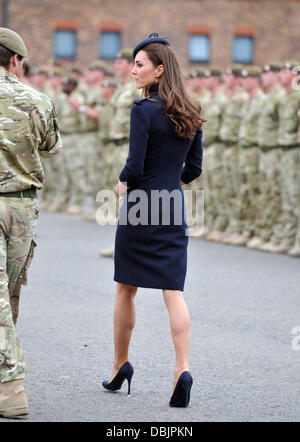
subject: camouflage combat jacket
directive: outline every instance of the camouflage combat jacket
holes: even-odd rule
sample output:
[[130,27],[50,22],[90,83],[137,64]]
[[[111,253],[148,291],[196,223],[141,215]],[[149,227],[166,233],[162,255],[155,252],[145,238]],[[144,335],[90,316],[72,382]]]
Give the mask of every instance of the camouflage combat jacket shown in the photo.
[[244,90],[240,90],[235,93],[229,98],[224,111],[222,122],[220,130],[220,139],[225,142],[236,143],[238,140],[238,134],[241,121],[241,108],[249,98],[249,94]]
[[62,149],[57,116],[53,102],[45,95],[18,80],[16,76],[3,69],[0,69],[0,192],[8,192],[24,190],[33,186],[39,189],[43,187],[44,175],[40,157],[51,157]]
[[276,86],[271,93],[264,96],[264,102],[261,115],[259,119],[258,129],[257,136],[258,145],[264,148],[273,148],[278,146],[279,115],[279,109],[280,101],[285,97],[285,92],[280,86]]
[[[99,87],[91,87],[87,93],[84,98],[84,105],[95,110],[100,111],[103,109],[105,103],[103,97],[101,96],[101,92]],[[99,123],[98,119],[93,119],[82,113],[79,116],[80,120],[81,132],[90,132],[99,130]]]
[[81,132],[81,128],[82,126],[80,118],[80,114],[77,109],[70,105],[68,101],[70,97],[75,98],[82,106],[84,103],[84,98],[77,88],[69,95],[64,94],[64,101],[61,107],[61,134],[73,134]]
[[112,98],[110,103],[112,107],[113,111],[112,116],[109,127],[109,138],[112,140],[129,139],[130,125],[130,117],[131,109],[133,104],[136,99],[140,98],[140,94],[136,87],[134,80],[130,80],[123,85],[119,85],[116,90]]
[[264,103],[264,99],[265,95],[262,90],[258,89],[255,95],[247,101],[244,105],[241,110],[241,122],[239,130],[239,144],[242,146],[252,146],[257,145],[257,135],[259,119],[263,109]]
[[219,140],[219,133],[221,125],[222,119],[222,114],[223,114],[226,102],[226,96],[223,90],[219,90],[214,97],[212,97],[210,101],[206,104],[205,109],[203,113],[204,118],[208,120],[204,127],[203,134],[203,141],[205,145],[209,145]]
[[300,92],[297,90],[292,90],[291,94],[288,94],[281,100],[279,108],[279,130],[278,141],[279,145],[284,146],[294,146],[300,144],[299,135],[300,111]]

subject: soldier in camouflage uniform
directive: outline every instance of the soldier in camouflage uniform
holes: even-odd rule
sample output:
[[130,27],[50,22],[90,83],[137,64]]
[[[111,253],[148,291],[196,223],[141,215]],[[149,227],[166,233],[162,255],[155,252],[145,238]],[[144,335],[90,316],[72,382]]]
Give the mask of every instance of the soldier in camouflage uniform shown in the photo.
[[227,90],[228,100],[224,110],[222,122],[220,130],[220,138],[225,145],[225,149],[223,159],[224,163],[224,188],[226,195],[225,199],[228,207],[228,224],[224,234],[217,238],[226,243],[230,243],[239,233],[240,220],[242,215],[242,210],[240,200],[240,189],[239,154],[240,148],[238,144],[238,136],[241,119],[241,109],[249,97],[248,93],[240,87],[240,80],[243,67],[239,65],[233,65],[227,73],[234,76],[233,87]]
[[292,61],[286,63],[280,73],[280,82],[286,93],[285,97],[279,101],[279,118],[278,143],[282,150],[280,169],[281,197],[281,208],[278,222],[274,226],[269,244],[263,249],[271,252],[285,253],[292,249],[294,244],[299,216],[300,200],[300,189],[299,172],[300,162],[299,149],[300,145],[298,137],[299,129],[300,92],[292,87],[293,78],[292,69],[300,65],[298,61]]
[[[54,191],[53,184],[55,175],[53,171],[51,161],[41,159],[44,171],[45,177],[45,182],[40,196],[41,198],[40,209],[47,209],[50,203],[49,197]],[[47,86],[48,74],[48,66],[42,65],[31,69],[29,78],[28,79],[29,85],[40,92],[45,93],[50,90]]]
[[203,174],[204,184],[205,212],[205,228],[206,236],[209,240],[214,231],[221,231],[226,228],[226,221],[224,222],[224,215],[226,218],[226,204],[221,194],[224,187],[224,177],[223,162],[222,158],[224,153],[224,147],[219,138],[219,134],[226,97],[221,84],[221,78],[222,72],[220,68],[211,66],[205,73],[207,80],[207,86],[210,92],[210,99],[205,105],[205,117],[208,121],[205,125],[205,129],[203,132],[203,141],[205,152],[206,162],[205,173]]
[[[217,123],[218,131],[217,142],[212,150],[208,150],[207,164],[208,172],[212,190],[211,194],[214,195],[215,219],[212,225],[210,226],[209,231],[205,238],[210,241],[219,241],[221,240],[228,225],[229,221],[227,201],[227,191],[224,185],[225,179],[224,159],[225,146],[224,142],[220,140],[220,131],[224,116],[225,109],[228,101],[232,95],[233,91],[236,87],[236,78],[231,68],[227,68],[224,76],[223,77],[223,84],[219,84],[218,89],[218,97],[216,101],[216,108],[215,112],[219,114],[219,120],[213,118],[213,122]],[[208,129],[210,125],[208,120]]]
[[0,385],[1,389],[0,400],[0,416],[9,417],[29,414],[28,403],[23,381],[26,366],[15,326],[17,319],[21,284],[26,284],[28,268],[32,257],[35,244],[33,238],[36,223],[38,216],[38,202],[35,189],[42,189],[44,177],[40,156],[50,157],[61,149],[61,142],[58,130],[58,123],[54,106],[50,99],[45,95],[20,82],[23,60],[27,55],[26,47],[20,36],[7,28],[0,28],[0,54],[1,58],[0,77],[1,102],[0,107],[1,140],[0,147]]
[[[101,88],[101,94],[103,101],[102,107],[98,114],[99,134],[101,149],[97,167],[98,171],[95,181],[95,188],[97,193],[103,189],[107,189],[107,184],[111,179],[109,175],[111,169],[106,167],[108,162],[107,155],[104,162],[103,146],[107,146],[110,142],[109,133],[110,135],[110,121],[113,116],[114,110],[111,104],[111,100],[117,87],[117,83],[115,80],[106,78],[102,83]],[[90,221],[96,221],[97,210],[99,206],[97,202],[97,195],[96,193],[94,201],[94,211],[86,218]],[[108,153],[106,150],[106,156]]]
[[[110,103],[112,107],[112,117],[109,124],[108,135],[107,141],[103,147],[103,166],[106,171],[107,181],[107,188],[114,190],[117,182],[119,174],[125,164],[129,149],[130,112],[134,101],[140,97],[140,93],[137,89],[131,73],[133,66],[132,49],[123,49],[118,55],[114,65],[116,74],[119,80],[119,84],[115,91]],[[113,246],[111,248],[102,250],[100,255],[105,256],[112,257],[114,252]]]
[[97,204],[96,200],[98,192],[106,186],[104,179],[105,171],[103,165],[103,154],[102,149],[103,143],[103,139],[109,135],[106,134],[103,138],[102,133],[105,123],[102,126],[101,121],[110,121],[106,119],[111,117],[109,102],[112,94],[117,84],[113,81],[109,81],[106,87],[107,78],[111,78],[111,72],[106,65],[101,60],[96,60],[90,66],[88,71],[85,76],[86,83],[90,85],[89,93],[85,94],[85,105],[76,108],[81,112],[81,124],[90,129],[88,132],[82,134],[82,150],[85,155],[87,168],[86,173],[87,181],[92,195],[92,199],[89,210],[83,217],[90,221],[96,221]]
[[89,89],[89,87],[84,78],[85,76],[86,71],[81,68],[80,66],[75,64],[76,65],[72,65],[66,69],[66,72],[67,76],[72,76],[72,78],[76,78],[78,83],[77,87],[77,91],[83,96],[87,96]]
[[39,91],[44,93],[44,91],[46,87],[48,75],[48,69],[44,66],[40,66],[34,68],[30,70],[30,74],[28,78],[29,85],[35,89]]
[[[52,176],[48,176],[50,189],[47,195],[47,210],[53,212],[63,210],[66,208],[66,196],[68,189],[69,182],[66,163],[64,155],[58,155],[51,158],[46,162],[51,164],[50,165]],[[64,103],[65,103],[65,95],[62,90],[62,83],[64,72],[61,68],[56,67],[57,61],[53,61],[49,67],[48,80],[45,90],[46,95],[50,97],[54,103],[58,117],[58,120],[61,121]]]
[[255,236],[247,243],[247,247],[264,249],[268,244],[271,239],[273,230],[278,223],[281,205],[281,187],[280,176],[281,150],[278,145],[279,113],[280,102],[284,99],[285,93],[277,80],[277,73],[282,68],[282,64],[278,62],[271,62],[264,66],[264,71],[262,75],[262,84],[266,93],[262,107],[262,112],[259,119],[257,135],[257,140],[261,151],[260,156],[259,168],[260,180],[260,188],[258,200],[258,205],[259,209],[256,216],[255,225]]
[[61,117],[61,131],[64,148],[65,163],[66,165],[69,181],[68,191],[66,197],[66,201],[68,205],[66,212],[70,214],[80,214],[83,212],[84,200],[86,192],[86,178],[84,165],[85,163],[84,151],[83,153],[78,139],[78,135],[81,127],[80,114],[74,106],[71,100],[74,99],[79,105],[83,105],[84,101],[84,98],[77,88],[78,86],[78,82],[77,78],[73,76],[69,76],[64,79],[63,86],[63,90],[65,94],[65,99],[62,110]]
[[[74,108],[79,111],[80,127],[80,135],[79,140],[80,148],[85,160],[86,186],[86,194],[91,197],[90,206],[84,216],[87,219],[94,214],[96,196],[99,189],[97,185],[97,178],[101,171],[101,153],[102,147],[99,135],[99,114],[104,106],[104,101],[101,95],[101,85],[106,73],[106,64],[100,60],[96,60],[90,64],[84,78],[85,82],[88,86],[88,90],[84,97],[84,105],[80,105],[80,103],[74,99],[70,101]],[[93,206],[93,212],[91,210]]]
[[[209,102],[211,93],[206,84],[205,68],[201,67],[197,67],[191,70],[187,76],[186,83],[188,88],[197,100],[198,99],[201,104],[202,112],[205,117],[206,111],[206,107]],[[195,219],[189,219],[189,216],[193,218],[193,206],[195,207],[196,200],[196,196],[195,192],[192,192],[192,199],[186,198],[186,206],[187,224],[191,227]],[[194,191],[202,190],[207,185],[204,183],[206,176],[200,175],[202,176],[195,180],[191,183],[185,186],[185,190],[189,190]],[[196,220],[196,228],[190,229],[190,235],[197,237],[202,237],[204,234],[203,228],[201,225],[201,219],[197,219]],[[199,202],[197,202],[199,209],[201,208],[201,203],[202,193],[198,193]],[[201,218],[201,210],[198,215]]]
[[203,67],[198,67],[191,70],[186,81],[188,87],[194,96],[199,99],[203,107],[209,102],[210,96],[210,91],[207,87],[206,76],[204,73],[208,71]]
[[[196,96],[201,104],[202,112],[206,119],[207,107],[210,104],[211,94],[210,88],[207,87],[207,81],[208,71],[202,67],[198,67],[196,70],[197,75],[196,79],[198,87],[194,92]],[[206,190],[209,196],[208,177],[205,173],[199,177],[186,186],[186,189],[190,189],[193,191],[207,189],[204,191],[204,199]],[[193,236],[202,237],[207,231],[205,230],[201,224],[201,210],[199,210],[198,218],[196,221],[198,228],[193,232]],[[194,191],[193,197],[199,209],[201,208],[201,200],[203,195],[200,191],[197,195]],[[207,169],[206,168],[206,155],[203,156],[203,170]]]
[[[295,235],[293,247],[286,252],[291,256],[300,257],[300,196],[299,192],[300,188],[299,184],[300,180],[300,126],[299,122],[300,118],[300,108],[298,107],[297,115],[298,117],[298,135],[296,139],[297,148],[298,154],[295,153],[295,164],[290,168],[293,172],[291,178],[289,182],[289,193],[290,199],[293,203],[294,212],[297,217],[297,222]],[[293,79],[293,90],[297,91],[299,95],[300,91],[299,80]],[[299,78],[300,62],[298,62],[297,69],[293,69],[293,74],[297,74],[297,78]]]
[[257,66],[251,66],[242,70],[243,79],[241,84],[249,95],[249,100],[246,101],[241,109],[241,122],[238,135],[240,148],[238,166],[240,177],[239,181],[241,185],[239,195],[241,207],[241,215],[239,223],[239,235],[232,239],[231,244],[240,245],[245,245],[254,234],[254,225],[256,216],[258,211],[257,200],[259,193],[259,164],[260,152],[257,143],[257,137],[258,123],[264,101],[264,94],[260,87],[260,76],[262,69]]

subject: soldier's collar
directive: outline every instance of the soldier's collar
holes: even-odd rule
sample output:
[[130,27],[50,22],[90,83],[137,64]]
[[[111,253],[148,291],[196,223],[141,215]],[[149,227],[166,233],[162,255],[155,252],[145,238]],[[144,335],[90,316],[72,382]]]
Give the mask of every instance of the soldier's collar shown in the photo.
[[0,67],[0,77],[4,78],[5,77],[10,79],[11,80],[15,81],[19,81],[18,77],[5,69],[6,68]]

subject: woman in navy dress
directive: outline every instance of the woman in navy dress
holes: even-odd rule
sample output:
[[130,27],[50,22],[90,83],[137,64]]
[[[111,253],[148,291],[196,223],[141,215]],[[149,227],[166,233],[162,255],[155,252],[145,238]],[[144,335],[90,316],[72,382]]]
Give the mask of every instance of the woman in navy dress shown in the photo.
[[188,406],[192,379],[188,369],[188,351],[190,336],[190,318],[183,296],[184,285],[186,273],[188,236],[185,218],[183,193],[181,187],[200,176],[202,163],[202,133],[201,126],[204,120],[200,117],[201,109],[200,103],[187,95],[177,59],[168,42],[156,34],[151,34],[148,38],[139,43],[133,51],[134,67],[132,71],[138,89],[143,89],[143,98],[135,101],[131,113],[129,154],[125,165],[119,176],[117,191],[123,203],[121,207],[115,241],[115,270],[114,279],[117,283],[116,298],[114,314],[114,341],[115,349],[114,368],[110,381],[103,382],[103,386],[110,391],[120,389],[124,379],[128,380],[128,393],[134,368],[128,361],[128,353],[131,335],[135,322],[134,297],[139,287],[161,289],[169,313],[171,330],[176,356],[176,363],[172,396],[170,402],[171,406]]

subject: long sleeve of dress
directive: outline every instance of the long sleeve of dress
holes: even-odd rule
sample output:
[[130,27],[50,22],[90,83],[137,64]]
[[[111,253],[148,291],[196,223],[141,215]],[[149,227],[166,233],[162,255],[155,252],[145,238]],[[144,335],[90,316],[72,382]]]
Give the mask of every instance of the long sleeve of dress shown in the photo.
[[182,169],[181,177],[181,181],[183,181],[186,185],[192,181],[201,175],[202,171],[202,158],[203,154],[202,139],[202,129],[198,129],[195,135],[192,143],[186,157],[185,164]]
[[150,119],[149,117],[141,105],[135,104],[132,109],[130,123],[130,141],[129,152],[126,163],[119,176],[120,181],[128,183],[126,185],[130,187],[138,182],[144,171],[144,166],[150,130]]

